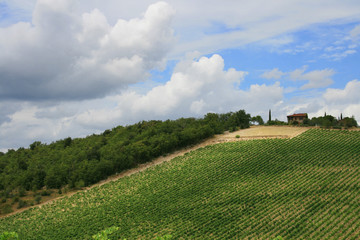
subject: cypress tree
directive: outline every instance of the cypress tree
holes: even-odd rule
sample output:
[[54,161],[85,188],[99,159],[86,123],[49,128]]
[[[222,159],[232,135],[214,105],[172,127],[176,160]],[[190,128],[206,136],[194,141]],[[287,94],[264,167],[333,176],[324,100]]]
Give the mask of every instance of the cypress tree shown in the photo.
[[271,108],[269,111],[269,123],[271,120]]

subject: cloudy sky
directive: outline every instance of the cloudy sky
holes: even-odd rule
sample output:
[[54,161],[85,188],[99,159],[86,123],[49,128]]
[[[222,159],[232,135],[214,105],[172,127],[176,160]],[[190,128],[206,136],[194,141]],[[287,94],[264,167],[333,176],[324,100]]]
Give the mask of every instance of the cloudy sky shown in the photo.
[[121,125],[132,124],[142,120],[158,119],[163,120],[184,117],[200,117],[209,112],[221,113],[243,109],[252,115],[260,115],[267,121],[268,110],[272,109],[273,119],[286,120],[286,114],[306,112],[312,117],[321,115],[325,112],[334,116],[354,116],[360,123],[360,0],[252,0],[220,0],[177,0],[159,1],[139,0],[135,1],[113,0],[0,0],[0,150],[5,151],[10,148],[27,147],[34,141],[47,143],[67,137],[82,137]]

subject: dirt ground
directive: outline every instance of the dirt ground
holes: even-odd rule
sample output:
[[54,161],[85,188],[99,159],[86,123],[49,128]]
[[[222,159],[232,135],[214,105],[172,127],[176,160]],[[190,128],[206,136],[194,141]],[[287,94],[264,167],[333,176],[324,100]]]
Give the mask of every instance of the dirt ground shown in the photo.
[[[162,163],[166,161],[169,161],[177,156],[181,156],[191,151],[210,145],[224,142],[228,142],[250,140],[255,139],[278,138],[292,138],[310,129],[306,127],[278,126],[251,126],[250,128],[237,131],[233,132],[226,132],[223,134],[217,135],[198,144],[176,151],[165,156],[161,156],[150,162],[142,164],[135,168],[127,170],[115,175],[111,176],[105,180],[101,181],[98,183],[83,189],[79,191],[86,191],[97,186],[103,185],[112,181],[115,181],[123,177],[128,176],[143,171],[148,168]],[[41,204],[32,207],[41,207],[46,204],[64,197],[73,195],[78,192],[78,191],[74,191],[61,195],[60,197],[56,197],[41,203]],[[26,208],[19,209],[5,216],[0,216],[0,217],[4,217],[12,215],[24,211],[30,207]]]

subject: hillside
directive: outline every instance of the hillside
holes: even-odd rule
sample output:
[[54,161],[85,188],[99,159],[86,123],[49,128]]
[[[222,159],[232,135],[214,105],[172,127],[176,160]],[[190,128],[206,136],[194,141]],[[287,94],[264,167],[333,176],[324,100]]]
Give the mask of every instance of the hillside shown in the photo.
[[113,175],[151,161],[158,157],[200,142],[214,135],[228,130],[232,131],[250,127],[250,115],[243,110],[238,111],[222,114],[209,113],[202,118],[181,118],[176,120],[156,121],[143,121],[132,125],[116,127],[110,130],[105,130],[102,134],[73,139],[69,137],[49,144],[45,144],[38,141],[33,142],[28,148],[20,148],[16,150],[10,150],[5,154],[0,151],[0,215],[9,213],[47,201],[52,198],[60,196],[66,193],[92,185]]
[[241,238],[269,239],[280,235],[287,239],[358,239],[360,235],[360,208],[359,204],[360,176],[360,131],[336,131],[311,129],[299,136],[289,139],[261,139],[249,141],[230,142],[207,146],[128,177],[78,193],[70,197],[0,220],[0,231],[16,231],[22,239],[90,239],[92,235],[108,227],[119,226],[118,230],[111,239],[150,239],[170,233],[176,239],[218,239]]

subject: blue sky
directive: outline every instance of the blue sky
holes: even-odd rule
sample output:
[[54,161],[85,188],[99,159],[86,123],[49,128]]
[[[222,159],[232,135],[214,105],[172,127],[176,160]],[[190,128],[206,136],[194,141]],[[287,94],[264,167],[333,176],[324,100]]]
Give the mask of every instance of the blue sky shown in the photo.
[[35,141],[49,142],[66,137],[81,137],[120,125],[131,124],[142,120],[159,119],[163,120],[181,117],[200,117],[209,112],[219,113],[244,109],[252,115],[261,115],[266,122],[269,108],[275,118],[286,121],[286,115],[298,112],[306,112],[312,117],[321,115],[326,112],[335,116],[353,116],[360,122],[360,59],[359,52],[360,30],[360,2],[356,0],[338,1],[334,0],[302,1],[298,0],[210,1],[170,0],[166,1],[84,0],[75,1],[37,0],[1,0],[0,5],[0,150],[5,151],[10,148],[25,147]]

